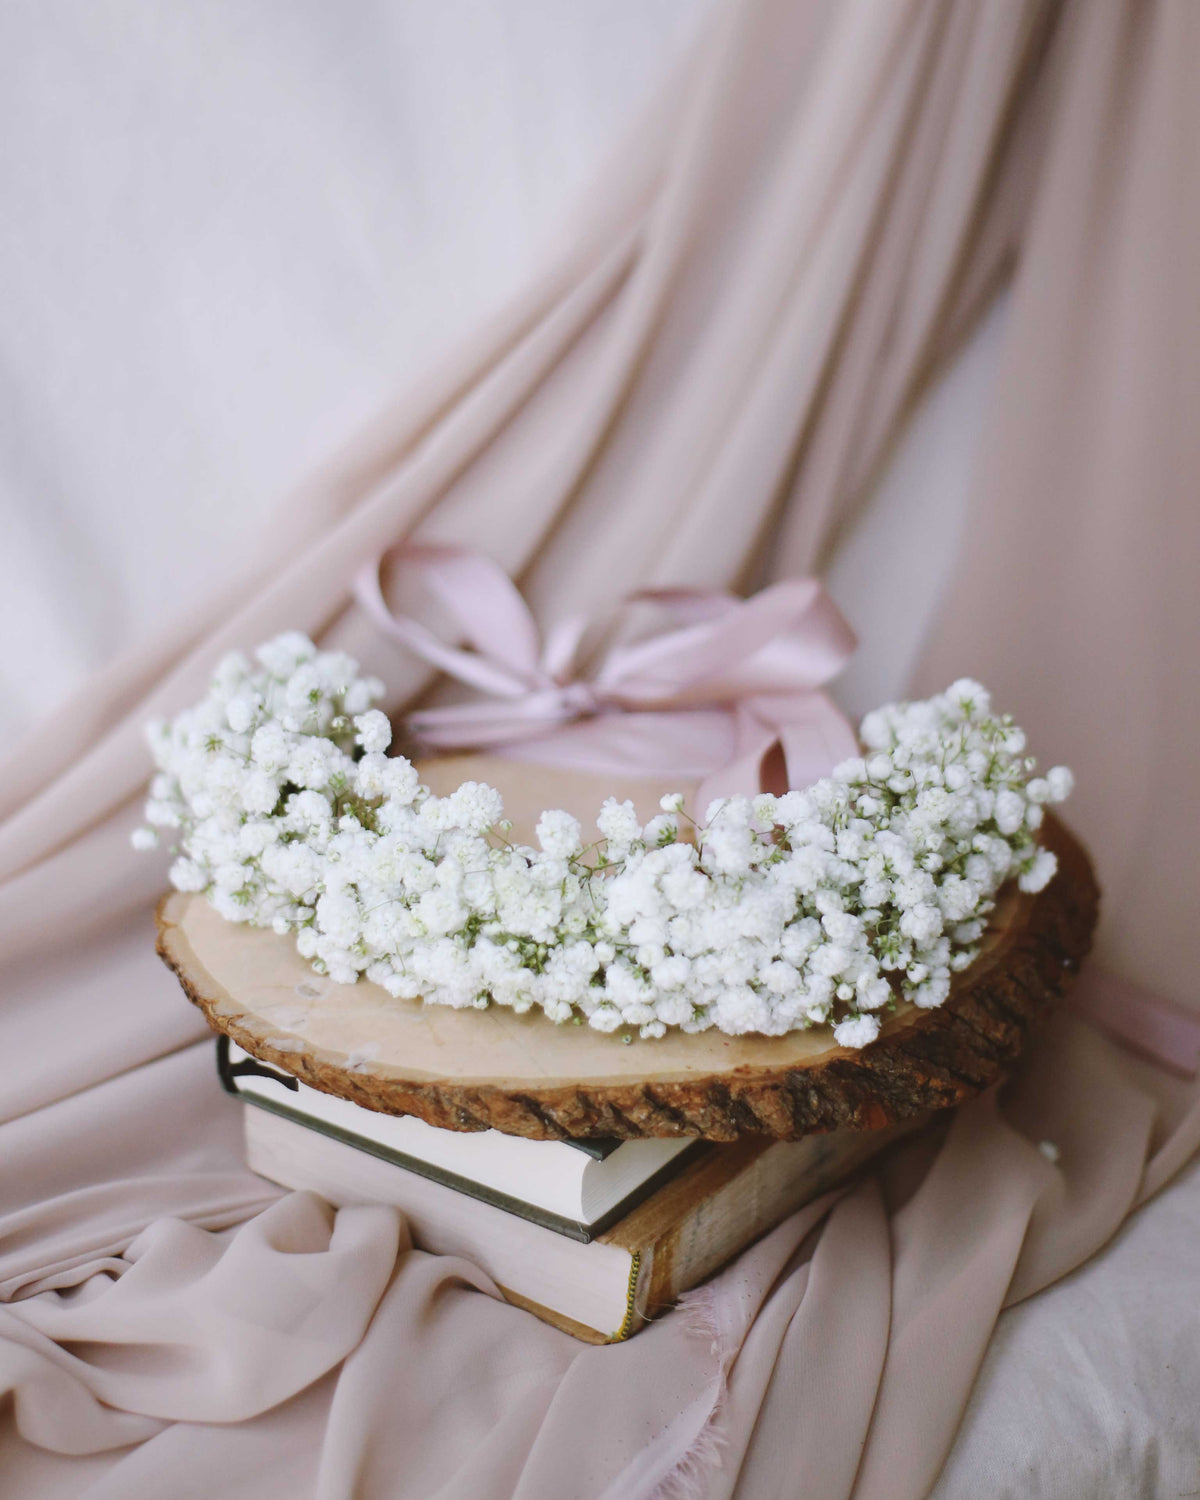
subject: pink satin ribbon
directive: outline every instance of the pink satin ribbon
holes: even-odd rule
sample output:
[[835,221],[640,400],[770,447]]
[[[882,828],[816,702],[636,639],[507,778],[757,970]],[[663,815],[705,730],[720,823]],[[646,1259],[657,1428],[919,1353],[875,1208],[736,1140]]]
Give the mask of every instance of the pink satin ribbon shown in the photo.
[[1159,1064],[1186,1077],[1194,1077],[1200,1069],[1200,1014],[1104,970],[1089,966],[1077,985],[1068,992],[1068,1003],[1076,1012],[1123,1045]]
[[355,596],[375,625],[418,656],[481,694],[466,702],[416,711],[406,723],[418,742],[434,751],[485,749],[515,758],[614,776],[669,776],[702,781],[696,805],[701,816],[711,798],[762,790],[764,765],[777,746],[783,753],[788,786],[808,785],[858,749],[853,728],[821,688],[842,669],[856,646],[852,631],[820,584],[812,579],[778,582],[746,600],[716,591],[665,589],[633,593],[618,606],[619,612],[636,603],[655,605],[668,617],[670,628],[632,644],[612,647],[585,671],[578,660],[591,621],[580,614],[561,621],[542,640],[535,620],[516,587],[497,565],[482,555],[451,547],[404,547],[393,554],[397,564],[414,568],[441,602],[470,650],[450,645],[415,619],[392,614],[382,595],[379,559],[359,572]]

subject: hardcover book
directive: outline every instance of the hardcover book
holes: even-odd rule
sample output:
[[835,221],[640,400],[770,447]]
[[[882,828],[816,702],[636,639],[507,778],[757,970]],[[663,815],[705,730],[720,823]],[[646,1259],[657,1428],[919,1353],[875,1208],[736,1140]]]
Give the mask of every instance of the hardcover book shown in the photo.
[[587,1241],[617,1221],[666,1180],[699,1145],[689,1138],[622,1140],[536,1141],[491,1130],[464,1133],[436,1128],[415,1117],[385,1114],[309,1086],[287,1074],[264,1065],[223,1035],[217,1042],[218,1070],[224,1087],[250,1104],[354,1147],[392,1165],[419,1174],[572,1238]]
[[[924,1120],[912,1120],[878,1131],[838,1131],[786,1142],[756,1137],[733,1143],[653,1142],[683,1147],[620,1203],[615,1221],[610,1213],[588,1225],[536,1208],[528,1199],[548,1196],[506,1165],[508,1192],[501,1193],[434,1164],[430,1148],[423,1162],[367,1138],[380,1119],[395,1125],[423,1123],[380,1116],[340,1099],[339,1124],[312,1114],[280,1104],[265,1091],[281,1086],[268,1080],[247,1088],[253,1074],[234,1075],[234,1088],[245,1097],[246,1153],[251,1170],[287,1188],[311,1190],[336,1206],[384,1202],[405,1214],[416,1245],[433,1253],[463,1255],[490,1275],[505,1298],[588,1343],[621,1341],[790,1214],[843,1179]],[[563,1152],[595,1164],[596,1157],[565,1142],[520,1141],[500,1136],[502,1143],[552,1154],[546,1177],[556,1178],[559,1195],[590,1169],[554,1165]],[[473,1137],[434,1131],[469,1143]]]

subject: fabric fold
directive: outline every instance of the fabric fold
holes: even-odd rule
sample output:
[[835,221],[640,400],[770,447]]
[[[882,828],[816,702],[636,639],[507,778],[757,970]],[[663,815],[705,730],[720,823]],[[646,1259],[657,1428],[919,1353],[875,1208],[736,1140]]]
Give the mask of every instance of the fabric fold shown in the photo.
[[[605,170],[526,291],[477,330],[281,508],[223,587],[117,662],[4,761],[0,847],[0,1231],[0,1391],[14,1394],[0,1455],[30,1485],[94,1495],[318,1494],[322,1500],[578,1500],[790,1494],[917,1500],[936,1485],[1001,1317],[1108,1246],[1127,1215],[1165,1187],[1200,1147],[1197,1087],[1064,1013],[1008,1084],[896,1152],[855,1186],[799,1213],[629,1344],[593,1350],[506,1304],[474,1267],[425,1255],[384,1209],[331,1209],[253,1179],[242,1165],[235,1107],[213,1082],[198,1020],[152,955],[151,909],[166,868],[126,845],[149,768],[141,725],[196,699],[220,655],[296,627],[355,654],[393,688],[392,709],[447,706],[429,665],[383,637],[352,598],[355,572],[394,545],[472,547],[515,582],[556,668],[583,646],[576,627],[633,592],[787,589],[820,571],[863,502],[907,415],[1005,275],[1014,275],[1006,343],[964,560],[917,684],[939,688],[964,671],[985,679],[1047,760],[1072,760],[1079,777],[1078,818],[1108,892],[1103,958],[1114,975],[1191,1008],[1195,878],[1195,638],[1197,303],[1196,10],[1187,0],[733,0],[721,6]],[[387,604],[436,632],[438,612],[399,587]],[[1139,1035],[1173,1031],[1155,1000]],[[733,726],[747,755],[760,723]]]

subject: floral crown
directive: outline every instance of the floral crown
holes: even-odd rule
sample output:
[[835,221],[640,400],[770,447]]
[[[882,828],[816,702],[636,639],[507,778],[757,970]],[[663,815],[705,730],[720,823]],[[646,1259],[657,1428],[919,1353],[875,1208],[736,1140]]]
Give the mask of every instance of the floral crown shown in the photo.
[[435,797],[406,758],[388,756],[392,724],[376,707],[385,688],[343,653],[319,651],[303,634],[287,633],[258,648],[255,664],[238,652],[225,657],[201,703],[147,730],[157,767],[136,848],[155,848],[164,832],[174,852],[169,879],[179,891],[202,892],[224,918],[296,935],[297,948],[318,972],[348,984],[364,975],[393,995],[461,1008],[498,1004],[608,1031],[630,1028],[651,1039],[671,1029],[775,1035],[831,1023],[837,1044],[857,1049],[876,1039],[882,1014],[903,1000],[932,1009],[947,1000],[953,974],[972,963],[1000,887],[1014,877],[1023,891],[1040,891],[1056,872],[1055,856],[1036,841],[1044,806],[1068,797],[1073,778],[1064,766],[1037,777],[1021,729],[992,713],[985,688],[968,679],[925,701],[885,706],[867,715],[860,728],[861,751],[800,791],[715,799],[694,824],[679,793],[662,797],[662,812],[642,827],[631,802],[605,801],[592,838],[566,811],[546,810],[536,825],[537,848],[512,843],[499,791],[474,781]]

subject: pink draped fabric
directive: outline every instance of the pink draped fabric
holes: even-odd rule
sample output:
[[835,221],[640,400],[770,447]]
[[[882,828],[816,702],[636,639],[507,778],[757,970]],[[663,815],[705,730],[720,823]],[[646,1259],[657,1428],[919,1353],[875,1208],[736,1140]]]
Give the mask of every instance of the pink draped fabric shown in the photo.
[[1185,574],[1200,459],[1187,419],[1196,370],[1195,10],[1187,0],[848,0],[745,0],[725,5],[608,167],[531,287],[284,506],[253,560],[202,608],[111,668],[5,763],[0,906],[0,1390],[13,1398],[0,1438],[0,1474],[12,1494],[116,1496],[524,1497],[775,1496],[921,1497],[935,1484],[1001,1308],[1036,1293],[1093,1254],[1200,1146],[1196,1088],[1064,1013],[1008,1088],[975,1101],[858,1185],[804,1210],[628,1345],[589,1350],[502,1302],[475,1267],[414,1250],[394,1213],[280,1194],[240,1165],[236,1107],[216,1091],[201,1026],[151,952],[149,911],[164,871],[127,850],[146,767],[140,722],[195,697],[220,652],[293,625],[355,650],[409,698],[427,679],[348,606],[354,571],[398,539],[471,544],[518,577],[542,627],[641,587],[737,588],[808,573],[828,556],[907,411],[1019,253],[1012,326],[961,588],[930,651],[930,672],[969,667],[1028,719],[1041,750],[1081,771],[1080,820],[1109,886],[1105,955],[1118,971],[1184,1001],[1194,904],[1195,595]]
[[1053,758],[1065,760],[1078,772],[1079,798],[1074,810],[1103,872],[1106,899],[1098,953],[1105,963],[1181,1004],[1200,1009],[1194,982],[1195,915],[1200,906],[1200,800],[1191,792],[1200,722],[1200,659],[1195,566],[1200,553],[1200,422],[1200,286],[1187,251],[1200,234],[1200,179],[1192,83],[1180,61],[1200,55],[1200,10],[1184,2],[1143,7],[1085,6],[1070,16],[1061,63],[1061,127],[1049,138],[1014,296],[1014,322],[995,390],[995,415],[985,440],[962,566],[916,683],[922,689],[968,660]]

